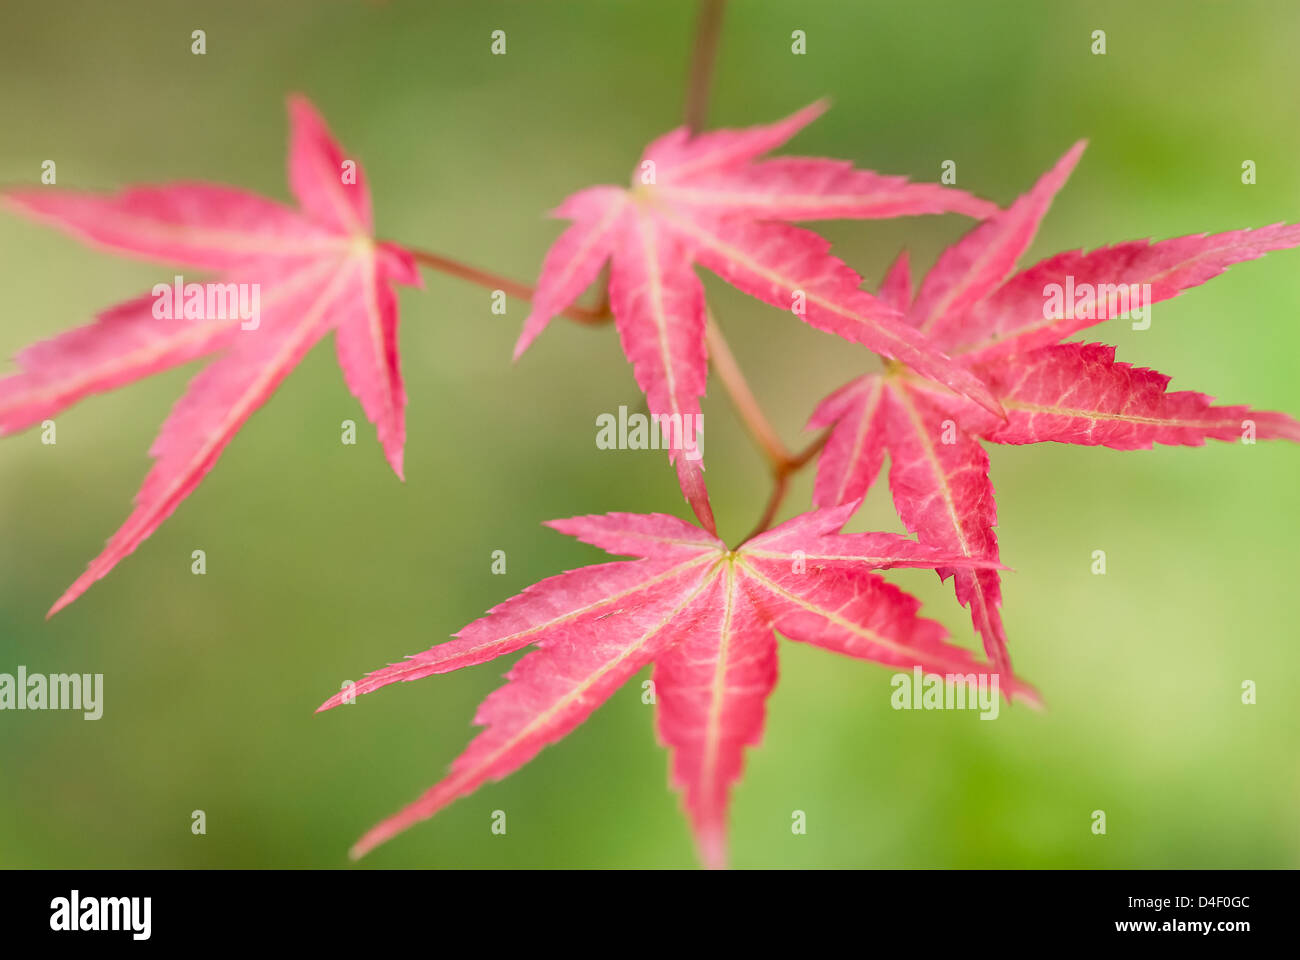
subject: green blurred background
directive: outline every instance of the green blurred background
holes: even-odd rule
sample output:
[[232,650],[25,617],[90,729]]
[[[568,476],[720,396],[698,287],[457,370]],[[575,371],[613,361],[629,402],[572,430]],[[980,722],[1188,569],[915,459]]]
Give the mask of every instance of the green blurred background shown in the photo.
[[[507,663],[398,686],[325,716],[312,709],[344,681],[434,644],[532,581],[604,556],[540,526],[548,518],[611,510],[686,512],[662,454],[596,450],[594,416],[641,400],[611,331],[558,323],[516,367],[508,359],[526,304],[492,316],[487,291],[429,273],[425,292],[403,290],[403,361],[410,398],[406,485],[395,481],[324,343],[245,428],[201,487],[135,555],[49,624],[42,615],[127,514],[153,436],[193,367],[90,400],[59,417],[56,447],[32,431],[0,442],[0,672],[103,672],[105,717],[0,712],[0,866],[336,867],[358,834],[432,784],[472,735],[470,718]],[[733,806],[733,862],[738,866],[1293,867],[1300,863],[1300,656],[1294,610],[1300,451],[1287,445],[1220,445],[1130,453],[1050,445],[992,450],[1006,578],[1005,616],[1018,669],[1045,694],[1047,713],[1012,709],[990,724],[969,713],[894,712],[887,670],[782,641],[782,678]],[[530,281],[559,226],[542,213],[584,184],[625,181],[645,142],[679,122],[695,12],[690,2],[237,2],[105,4],[7,1],[0,36],[0,182],[31,184],[54,158],[60,187],[104,188],[174,179],[220,180],[284,199],[285,94],[307,92],[370,177],[380,234]],[[959,185],[1006,204],[1080,136],[1092,144],[1034,242],[1033,259],[1062,249],[1295,220],[1300,196],[1299,33],[1295,3],[786,3],[746,0],[728,10],[710,117],[719,126],[771,121],[825,94],[835,106],[791,147],[929,181],[954,159]],[[374,853],[363,866],[692,866],[694,854],[636,681],[561,744]],[[1223,400],[1300,413],[1300,253],[1280,252],[1155,308],[1149,331],[1111,322],[1093,332],[1132,360]],[[6,356],[172,276],[173,270],[94,252],[59,234],[7,216],[0,220]],[[791,446],[816,401],[875,360],[707,278],[712,304],[759,396]],[[707,400],[709,483],[723,536],[733,541],[755,521],[769,489],[762,464],[720,390]],[[874,284],[904,243],[921,269],[970,225],[957,216],[824,225],[838,252]],[[930,572],[895,574],[962,643],[975,643],[968,619]],[[901,530],[880,484],[852,527]],[[812,484],[802,475],[784,512],[803,510]],[[339,444],[340,421],[359,420],[358,445]],[[508,55],[488,55],[491,30],[507,30]],[[1109,575],[1090,574],[1092,550],[1107,550]],[[190,575],[191,550],[207,551],[207,576]],[[790,54],[791,30],[807,31],[807,55]],[[1240,704],[1242,681],[1258,682],[1258,705]],[[193,809],[207,811],[207,836],[190,834]],[[1107,811],[1108,835],[1090,833],[1092,810]],[[1092,30],[1106,30],[1108,54],[1090,54]],[[507,811],[508,835],[489,832],[494,809]],[[207,55],[189,53],[196,28],[207,30]],[[1258,184],[1239,182],[1244,159],[1257,162]],[[489,573],[496,549],[507,552],[508,574]],[[807,835],[790,832],[794,809],[807,812]]]

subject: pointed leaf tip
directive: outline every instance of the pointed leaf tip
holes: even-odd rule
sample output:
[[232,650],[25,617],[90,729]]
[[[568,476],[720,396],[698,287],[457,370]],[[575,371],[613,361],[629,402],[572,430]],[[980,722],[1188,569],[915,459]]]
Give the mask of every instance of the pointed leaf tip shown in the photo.
[[[707,359],[702,337],[703,293],[694,267],[703,266],[746,293],[786,311],[799,304],[796,315],[815,328],[869,347],[964,395],[1002,420],[1006,412],[977,378],[905,322],[902,311],[861,289],[862,278],[830,252],[829,241],[792,223],[810,219],[871,218],[950,212],[986,216],[994,207],[960,191],[854,168],[851,163],[817,157],[764,158],[828,109],[831,101],[824,97],[769,125],[703,131],[689,137],[681,126],[647,144],[641,160],[654,162],[657,179],[629,189],[599,185],[573,194],[552,213],[573,221],[546,254],[527,321],[511,355],[515,363],[550,320],[578,297],[607,262],[610,266],[609,303],[622,346],[654,416],[695,416],[707,381]],[[715,529],[702,472],[678,465],[679,484],[705,529]],[[654,204],[642,204],[645,186]]]
[[526,333],[521,333],[513,347],[511,359],[512,363],[517,363],[530,346],[533,338],[526,335]]
[[217,274],[214,283],[256,286],[267,323],[246,336],[224,316],[208,317],[178,333],[174,323],[158,326],[155,297],[141,297],[102,312],[95,322],[33,346],[18,355],[20,372],[4,379],[0,431],[8,431],[25,418],[43,419],[92,393],[102,392],[215,352],[223,354],[195,378],[168,418],[150,452],[155,461],[126,523],[45,615],[51,619],[138,547],[200,483],[246,420],[258,409],[321,336],[333,329],[350,342],[340,359],[346,379],[377,426],[390,467],[404,481],[404,405],[397,341],[398,302],[389,284],[422,280],[412,256],[396,244],[371,244],[369,196],[361,172],[345,186],[339,175],[340,163],[351,158],[332,137],[310,100],[296,92],[285,99],[290,118],[290,186],[301,202],[301,210],[229,186],[184,182],[155,186],[133,186],[111,194],[47,188],[18,195],[0,187],[0,201],[93,246],[144,259],[197,268]]
[[1047,707],[1039,692],[1027,684],[1020,684],[1012,695],[1013,702],[1019,702],[1039,713],[1046,713]]
[[[742,774],[746,751],[761,741],[766,702],[778,677],[776,635],[894,667],[920,665],[934,673],[967,672],[979,666],[968,651],[950,644],[940,623],[918,617],[919,601],[874,573],[861,561],[886,556],[908,566],[933,566],[939,553],[896,534],[836,534],[831,531],[856,504],[856,499],[839,507],[807,513],[767,533],[764,550],[738,550],[734,563],[723,563],[718,542],[682,519],[662,514],[603,514],[550,521],[546,525],[618,554],[641,555],[642,559],[581,568],[535,584],[458,633],[456,640],[371,676],[369,688],[490,659],[529,646],[537,647],[511,668],[507,684],[488,697],[474,717],[483,730],[452,765],[446,778],[362,836],[349,853],[354,860],[488,782],[502,779],[573,730],[641,668],[653,662],[657,694],[656,725],[660,740],[672,750],[671,782],[681,793],[701,864],[715,869],[727,866],[726,829],[731,790]],[[811,578],[795,572],[790,560],[803,550],[821,566],[834,567],[835,577]]]

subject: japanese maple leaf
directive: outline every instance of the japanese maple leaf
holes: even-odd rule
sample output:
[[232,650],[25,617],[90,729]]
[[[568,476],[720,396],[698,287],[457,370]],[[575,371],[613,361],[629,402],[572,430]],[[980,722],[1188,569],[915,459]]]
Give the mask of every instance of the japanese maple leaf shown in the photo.
[[[1204,393],[1166,391],[1170,377],[1116,361],[1114,347],[1058,340],[1128,309],[1140,311],[1220,274],[1232,264],[1300,243],[1300,227],[1284,224],[1212,235],[1199,234],[1156,243],[1140,240],[1094,250],[1061,253],[1007,278],[1084,149],[1081,141],[1009,209],[985,221],[941,255],[914,298],[906,253],[897,260],[882,285],[881,298],[906,314],[907,321],[987,383],[1007,415],[996,419],[966,400],[891,365],[884,374],[859,377],[825,399],[811,418],[809,427],[834,426],[818,465],[814,502],[823,507],[860,499],[872,484],[888,451],[892,497],[905,526],[926,542],[968,557],[997,558],[996,509],[983,442],[1022,444],[1048,441],[1126,449],[1150,448],[1153,444],[1202,445],[1207,438],[1232,440],[1242,436],[1244,421],[1252,421],[1259,437],[1300,440],[1300,424],[1284,414],[1251,411],[1243,406],[1215,406]],[[997,569],[940,569],[940,576],[953,575],[957,598],[967,606],[991,662],[1003,673],[1010,670]],[[1054,289],[1103,291],[1093,309],[1052,309]],[[1116,285],[1137,285],[1138,299],[1120,299]]]
[[[848,162],[820,158],[755,159],[781,145],[823,112],[826,104],[818,102],[773,125],[692,135],[683,126],[648,145],[628,189],[599,185],[570,195],[554,213],[572,221],[545,257],[533,302],[514,352],[517,359],[555,316],[575,300],[608,261],[610,304],[622,345],[653,416],[667,418],[670,425],[695,424],[707,377],[704,290],[693,268],[698,262],[747,294],[797,314],[813,327],[865,345],[999,412],[984,384],[933,346],[891,308],[860,288],[863,279],[829,251],[829,243],[817,234],[782,222],[835,218],[878,218],[953,211],[981,218],[997,211],[995,206],[959,190],[854,169]],[[688,457],[674,440],[669,461],[675,461],[683,493],[706,529],[715,529],[698,454]]]
[[3,199],[13,210],[65,230],[88,243],[125,254],[218,272],[215,283],[257,285],[260,317],[248,322],[237,315],[181,319],[179,304],[169,320],[153,292],[107,309],[94,322],[25,349],[15,358],[21,371],[0,381],[0,431],[8,435],[49,418],[92,393],[106,391],[212,353],[218,357],[195,377],[168,417],[150,451],[155,462],[135,500],[135,509],[96,559],[52,607],[50,616],[71,602],[143,542],[195,488],[248,417],[262,405],[317,341],[333,330],[344,379],[373,423],[392,468],[402,477],[405,394],[399,367],[397,283],[420,284],[415,262],[399,246],[374,241],[370,197],[361,169],[339,147],[308,100],[290,99],[289,183],[300,210],[230,187],[197,183],[133,187],[112,195],[40,188],[7,191]]
[[513,665],[506,684],[482,702],[474,721],[485,728],[451,767],[450,775],[405,809],[371,829],[353,849],[357,857],[488,781],[503,778],[579,725],[624,682],[653,661],[658,735],[672,752],[671,781],[682,793],[702,861],[713,867],[724,863],[726,810],[731,787],[741,774],[743,749],[759,742],[766,699],[777,679],[776,630],[789,639],[894,667],[967,677],[988,672],[968,651],[948,643],[941,624],[917,616],[918,601],[870,571],[876,568],[954,566],[964,570],[992,568],[996,564],[886,533],[837,534],[858,503],[803,514],[731,551],[713,534],[668,515],[609,514],[552,521],[549,526],[614,554],[640,558],[577,569],[536,583],[459,632],[451,641],[376,672],[322,704],[322,711],[396,681],[409,681],[481,663],[531,645],[537,648]]

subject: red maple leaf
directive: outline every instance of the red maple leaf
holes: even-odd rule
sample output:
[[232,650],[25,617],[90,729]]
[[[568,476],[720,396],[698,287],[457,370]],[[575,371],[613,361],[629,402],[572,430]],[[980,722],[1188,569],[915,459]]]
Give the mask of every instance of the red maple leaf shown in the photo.
[[[682,126],[648,145],[628,187],[594,186],[569,196],[554,214],[573,221],[545,257],[532,307],[514,352],[517,359],[557,313],[572,303],[610,262],[610,304],[624,350],[654,417],[668,417],[676,436],[697,417],[707,377],[706,310],[702,286],[693,269],[697,262],[748,294],[796,314],[817,329],[838,335],[896,360],[1000,413],[980,380],[944,355],[888,306],[860,288],[863,279],[829,251],[829,243],[819,235],[783,222],[833,218],[878,218],[952,211],[980,218],[996,212],[996,206],[958,190],[855,169],[847,162],[821,158],[785,157],[756,162],[757,157],[781,145],[824,111],[818,102],[778,123],[739,130],[721,130],[693,136]],[[685,496],[706,529],[715,529],[699,456],[686,456],[678,443],[670,451]]]
[[[1258,437],[1300,440],[1300,423],[1281,413],[1254,412],[1243,406],[1214,406],[1211,397],[1195,392],[1166,392],[1168,376],[1115,361],[1112,346],[1056,341],[1103,320],[1146,309],[1222,273],[1229,265],[1300,244],[1300,226],[1282,224],[1213,235],[1195,235],[1158,242],[1134,241],[1092,251],[1067,251],[1006,279],[1083,150],[1079,142],[1026,194],[943,253],[913,299],[907,254],[899,257],[882,285],[881,298],[905,313],[908,321],[984,381],[1005,410],[1005,419],[992,417],[963,398],[891,365],[884,374],[859,377],[826,398],[812,416],[809,427],[834,426],[818,465],[814,502],[822,508],[863,498],[889,452],[891,492],[901,519],[921,540],[968,557],[997,558],[996,510],[983,441],[1012,444],[1050,441],[1125,449],[1150,448],[1153,444],[1202,445],[1206,439],[1240,439],[1244,421],[1251,421]],[[967,607],[990,660],[1001,672],[1010,673],[997,570],[940,569],[940,576],[954,575],[955,595]]]
[[322,711],[397,681],[409,681],[470,666],[535,645],[507,674],[508,682],[482,702],[474,721],[486,728],[452,765],[450,775],[405,809],[374,827],[353,848],[357,857],[486,782],[506,776],[579,725],[626,680],[652,661],[659,737],[672,750],[671,781],[682,793],[702,861],[713,867],[725,861],[725,819],[730,788],[741,774],[743,748],[757,744],[763,728],[765,700],[776,682],[776,630],[789,639],[898,668],[920,667],[934,674],[993,677],[968,651],[948,643],[941,624],[917,616],[918,601],[870,571],[874,568],[947,566],[989,570],[996,564],[886,533],[836,533],[858,505],[854,503],[803,514],[730,550],[712,534],[673,516],[613,513],[551,522],[551,527],[617,555],[641,558],[586,567],[540,581],[463,629],[452,640],[376,672],[322,704]]
[[[398,305],[392,283],[421,284],[415,264],[401,247],[374,241],[370,197],[361,169],[335,143],[315,109],[304,98],[290,98],[289,182],[300,211],[235,188],[196,183],[133,187],[113,195],[37,188],[7,191],[3,200],[14,210],[116,252],[218,272],[218,278],[200,289],[193,314],[185,314],[179,302],[159,310],[170,285],[104,311],[93,323],[26,348],[16,358],[21,371],[0,381],[0,433],[9,434],[43,421],[90,394],[109,390],[210,353],[219,356],[192,381],[164,424],[150,451],[155,462],[136,498],[134,511],[88,568],[54,604],[50,616],[74,600],[144,541],[198,484],[248,417],[261,406],[316,342],[332,330],[345,380],[373,423],[391,466],[402,477],[405,396],[398,356]],[[257,318],[233,315],[228,301],[242,290],[258,303]]]

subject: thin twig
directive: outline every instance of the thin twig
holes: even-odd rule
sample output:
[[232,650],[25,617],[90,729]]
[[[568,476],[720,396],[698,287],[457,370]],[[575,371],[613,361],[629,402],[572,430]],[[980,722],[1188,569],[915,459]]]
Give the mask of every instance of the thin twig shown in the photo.
[[750,540],[770,527],[788,491],[790,477],[813,460],[829,439],[829,430],[824,431],[804,449],[793,454],[788,451],[759,405],[724,336],[712,317],[707,316],[705,333],[710,362],[731,399],[742,421],[767,459],[771,468],[773,487],[764,511],[755,528],[744,540]]
[[831,429],[827,428],[820,435],[789,462],[789,472],[793,472],[808,464],[822,449],[830,437]]
[[[773,522],[788,491],[789,477],[813,459],[826,443],[830,431],[825,432],[797,455],[789,452],[759,405],[721,331],[711,317],[707,315],[705,334],[710,363],[730,396],[738,414],[771,467],[773,488],[763,513],[747,540],[765,531]],[[703,127],[706,121],[714,68],[726,4],[724,0],[700,0],[684,113],[685,125],[693,133]]]
[[721,331],[710,315],[706,319],[705,338],[710,362],[731,398],[738,414],[775,471],[791,460],[790,455],[759,405]]
[[699,10],[684,111],[685,124],[692,133],[705,126],[712,83],[712,78],[725,8],[725,0],[701,0]]
[[750,540],[767,530],[773,522],[788,491],[790,476],[799,471],[811,461],[824,446],[830,435],[829,427],[798,454],[784,460],[773,468],[773,488],[763,513],[756,525],[743,542]]
[[[429,268],[458,278],[488,289],[504,291],[510,297],[531,301],[536,291],[529,286],[432,252],[406,247],[407,252],[419,263]],[[607,295],[596,309],[590,309],[574,304],[560,312],[565,316],[577,322],[592,325],[607,322],[611,317]]]
[[770,527],[783,501],[788,489],[789,473],[782,471],[776,471],[773,477],[773,488],[763,513],[752,531],[744,538],[743,543],[753,539]]
[[[738,414],[768,462],[772,471],[773,488],[763,513],[754,530],[744,539],[749,540],[768,529],[774,520],[788,491],[789,477],[812,461],[829,438],[829,430],[825,431],[799,453],[790,453],[760,407],[720,329],[711,317],[707,315],[705,334],[710,363],[732,400]],[[685,124],[693,133],[705,124],[726,0],[700,0],[699,12],[684,111]],[[532,301],[536,291],[530,286],[432,252],[406,247],[411,256],[423,266],[491,290],[501,290],[511,297]],[[608,269],[606,265],[595,285],[600,292],[597,308],[586,308],[573,303],[561,314],[579,323],[593,325],[605,323],[612,318],[608,286]]]

